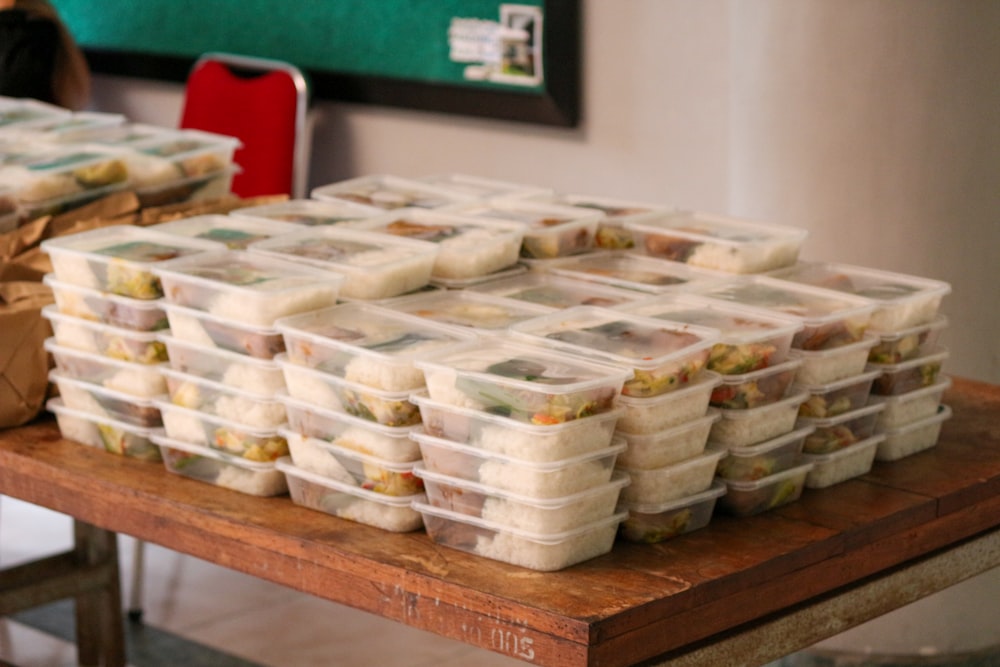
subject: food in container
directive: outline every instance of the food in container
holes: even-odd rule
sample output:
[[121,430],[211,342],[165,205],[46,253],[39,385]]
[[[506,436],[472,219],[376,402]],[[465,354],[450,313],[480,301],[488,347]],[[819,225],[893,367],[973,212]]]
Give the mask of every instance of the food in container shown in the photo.
[[428,505],[530,531],[548,533],[568,530],[609,517],[614,514],[620,490],[630,482],[624,473],[615,473],[609,482],[560,497],[542,498],[516,493],[500,488],[434,472],[417,463],[413,472],[423,480]]
[[14,133],[17,139],[31,142],[44,143],[82,144],[88,142],[98,142],[104,137],[113,135],[125,121],[125,117],[121,114],[91,111],[79,111],[64,115],[51,114],[41,115],[31,120],[24,120],[6,128],[7,133]]
[[423,481],[413,474],[414,461],[404,462],[392,461],[344,447],[322,440],[307,437],[283,428],[278,430],[287,440],[292,461],[300,469],[319,474],[346,484],[350,484],[375,493],[392,496],[412,496],[423,491]]
[[622,251],[599,251],[532,264],[532,268],[571,278],[597,283],[647,294],[667,294],[682,291],[686,292],[698,286],[704,287],[721,282],[725,277],[674,262],[670,262],[632,252]]
[[892,430],[936,414],[941,403],[942,395],[952,385],[952,380],[949,376],[940,377],[934,384],[907,392],[891,396],[869,396],[869,403],[873,405],[880,405],[883,409],[879,412],[875,428],[878,431]]
[[53,119],[65,119],[71,117],[72,112],[65,108],[55,105],[28,98],[22,98],[0,97],[0,128],[5,132],[16,130],[18,126],[29,126],[33,123],[47,122]]
[[312,189],[310,194],[311,198],[323,201],[334,200],[345,201],[386,210],[414,207],[418,208],[433,209],[469,201],[471,196],[450,188],[433,185],[416,180],[387,174],[375,174],[339,181]]
[[340,411],[388,426],[407,426],[419,423],[420,418],[419,408],[409,400],[410,392],[391,392],[348,381],[326,372],[290,362],[283,353],[275,358],[283,372],[288,392],[292,397],[327,409]]
[[277,391],[285,388],[284,376],[279,365],[272,359],[265,359],[219,348],[194,343],[161,333],[160,339],[167,347],[170,367],[175,370],[194,375],[229,386],[248,390],[261,395],[270,395]]
[[634,244],[631,231],[625,228],[624,223],[662,215],[672,209],[664,205],[583,194],[555,194],[548,197],[541,195],[532,198],[541,201],[547,201],[557,204],[597,210],[604,215],[599,222],[595,240],[596,247],[610,250],[632,248]]
[[163,287],[154,267],[168,260],[202,254],[224,247],[214,242],[161,233],[151,228],[128,225],[114,225],[45,240],[41,249],[50,256],[55,276],[59,281],[139,299],[157,299],[163,296]]
[[716,474],[723,479],[744,480],[754,480],[786,470],[801,463],[801,455],[805,440],[812,432],[814,427],[806,426],[757,444],[745,447],[732,447],[728,449],[728,454],[719,461]]
[[620,535],[628,541],[650,544],[657,543],[707,526],[711,520],[718,498],[725,494],[727,486],[716,480],[708,489],[688,496],[660,503],[635,504],[626,504],[620,507],[628,512],[628,517],[620,525]]
[[240,171],[239,167],[233,165],[221,171],[200,175],[186,177],[173,181],[169,181],[161,184],[135,188],[134,192],[141,206],[148,207],[157,207],[187,202],[191,202],[224,197],[231,193],[233,178]]
[[772,404],[788,396],[792,388],[801,361],[793,359],[779,364],[746,373],[721,375],[721,383],[713,389],[710,402],[713,407],[731,409],[749,409]]
[[523,495],[539,498],[551,498],[569,495],[608,482],[611,478],[616,458],[625,448],[623,441],[613,441],[611,446],[564,459],[541,462],[521,459],[413,431],[410,436],[420,444],[423,466],[429,471],[477,482]]
[[51,322],[55,340],[59,345],[119,360],[143,364],[157,364],[167,360],[167,351],[155,332],[145,332],[121,328],[60,313],[56,305],[49,305],[42,308],[41,315]]
[[241,142],[233,137],[186,128],[167,132],[162,132],[129,143],[130,154],[128,160],[133,182],[138,187],[162,185],[169,182],[218,173],[232,168],[235,151],[241,147]]
[[525,232],[524,225],[514,222],[488,220],[436,210],[431,211],[414,208],[409,208],[350,223],[353,228],[436,244],[439,249],[432,272],[433,279],[467,279],[481,277],[512,266],[518,261],[518,255]]
[[358,299],[384,299],[408,293],[427,285],[439,251],[438,245],[424,241],[398,237],[339,226],[305,227],[306,228],[249,244],[249,250],[282,260],[301,263],[343,275],[340,297]]
[[813,465],[806,478],[805,484],[807,488],[825,488],[844,481],[866,474],[871,470],[878,446],[885,438],[884,434],[877,434],[862,441],[827,454],[804,455],[804,460]]
[[160,451],[151,438],[155,431],[151,428],[121,421],[105,416],[71,408],[65,405],[62,398],[53,398],[46,402],[46,408],[56,416],[57,424],[63,438],[120,455],[141,460],[161,461]]
[[230,421],[243,423],[251,427],[260,429],[275,428],[286,422],[285,407],[271,395],[255,393],[252,387],[245,390],[201,378],[197,376],[164,368],[161,370],[166,380],[168,397],[173,404],[221,417]]
[[480,410],[456,406],[430,399],[425,392],[414,392],[409,398],[419,406],[423,430],[426,434],[532,462],[551,462],[574,457],[610,446],[615,432],[615,426],[623,412],[621,409],[614,409],[591,416],[560,423],[536,425]]
[[704,452],[712,424],[719,419],[718,413],[714,410],[704,416],[648,434],[630,434],[616,430],[616,434],[626,442],[626,450],[619,455],[616,463],[623,468],[643,470],[659,468],[693,458]]
[[511,527],[505,524],[474,517],[432,506],[425,503],[413,502],[414,509],[421,513],[428,534],[435,543],[469,553],[539,571],[556,571],[607,553],[611,550],[619,524],[627,516],[623,511],[607,518],[566,531],[554,532],[531,532]]
[[925,354],[936,347],[941,332],[948,324],[947,317],[940,315],[930,322],[888,333],[880,333],[877,343],[869,350],[868,362],[883,364],[894,364],[903,362]]
[[771,313],[793,318],[802,323],[802,329],[793,337],[792,348],[807,350],[829,349],[859,341],[865,335],[875,304],[869,299],[763,276],[748,276],[704,287],[696,286],[693,291],[701,296],[726,303],[761,309]]
[[658,217],[624,223],[632,233],[636,247],[641,248],[649,255],[704,268],[738,274],[758,273],[786,266],[795,262],[808,233],[802,229],[692,211],[674,211]]
[[487,178],[463,173],[437,173],[418,178],[420,182],[449,189],[471,198],[480,199],[491,199],[496,197],[544,195],[553,191],[548,188],[510,182],[498,179]]
[[881,332],[893,332],[929,322],[936,316],[943,297],[952,291],[949,285],[945,282],[903,274],[840,263],[816,262],[800,262],[771,274],[783,279],[867,298],[876,303],[876,309],[871,316],[870,329]]
[[238,458],[259,462],[271,462],[288,453],[287,440],[274,428],[256,428],[240,421],[235,421],[161,400],[156,398],[154,402],[161,412],[166,434],[169,438],[206,447],[226,454],[233,458]]
[[205,312],[164,302],[163,306],[170,328],[170,335],[180,341],[184,341],[205,347],[214,347],[264,360],[271,359],[277,354],[285,351],[285,342],[280,332],[273,328],[250,325],[224,318],[217,317]]
[[876,432],[876,425],[884,406],[876,404],[858,408],[832,417],[818,418],[799,417],[795,427],[813,427],[813,432],[808,435],[803,446],[803,452],[811,454],[826,454],[846,447],[871,437]]
[[667,393],[649,397],[620,396],[617,404],[626,410],[618,424],[618,431],[633,434],[651,434],[670,427],[688,423],[706,415],[712,392],[721,382],[721,376],[711,371],[701,371],[683,387]]
[[862,373],[865,369],[869,352],[878,342],[878,335],[866,334],[857,342],[826,349],[814,350],[790,349],[789,356],[802,362],[796,375],[796,381],[803,384],[822,384],[839,380]]
[[270,327],[278,318],[335,304],[344,278],[339,274],[246,251],[227,250],[178,259],[157,269],[167,300],[175,304],[252,325]]
[[[0,183],[0,233],[5,233],[16,228],[21,214],[19,205],[12,188]],[[0,165],[3,161],[3,147],[0,143]]]
[[924,387],[931,386],[937,381],[943,366],[949,355],[948,349],[942,346],[938,346],[927,353],[915,358],[896,364],[868,364],[868,370],[881,372],[875,379],[871,389],[872,394],[882,396],[891,396],[903,394]]
[[141,364],[117,359],[59,345],[54,338],[47,338],[43,344],[45,349],[52,354],[56,366],[65,377],[84,381],[124,393],[142,397],[153,397],[165,392],[165,383],[160,372],[160,364]]
[[801,496],[807,476],[813,467],[811,463],[804,464],[755,480],[724,480],[727,488],[726,493],[721,496],[717,505],[719,509],[733,515],[741,517],[754,515],[797,501]]
[[476,291],[538,304],[554,308],[566,308],[579,305],[591,305],[607,307],[615,307],[645,298],[644,294],[630,290],[557,275],[545,272],[528,272],[522,274],[479,283],[468,288]]
[[628,474],[631,480],[630,485],[622,490],[621,498],[624,503],[633,504],[658,504],[688,496],[704,491],[711,486],[718,462],[726,453],[725,448],[711,447],[696,456],[658,468],[641,470],[621,467],[617,468]]
[[207,214],[183,218],[154,225],[151,229],[165,233],[214,241],[225,245],[229,249],[242,250],[255,241],[264,240],[299,230],[300,226],[290,223],[254,218],[239,218],[227,215]]
[[414,317],[382,306],[360,303],[346,303],[281,319],[274,326],[282,333],[287,349],[287,357],[290,362],[331,373],[350,381],[387,391],[406,391],[424,387],[424,372],[415,365],[416,359],[477,337],[472,331],[454,329],[426,319]]
[[416,500],[425,498],[423,494],[411,496],[398,497],[377,493],[352,485],[343,483],[301,469],[294,465],[288,457],[276,461],[277,468],[285,475],[291,499],[295,504],[347,520],[372,526],[392,532],[408,532],[420,529],[423,525],[422,517],[410,504]]
[[192,479],[250,495],[267,497],[282,495],[289,492],[284,473],[277,469],[275,462],[258,462],[229,456],[223,453],[205,447],[160,436],[155,435],[151,438],[160,448],[164,463],[168,471]]
[[104,388],[96,384],[68,377],[57,370],[51,370],[48,375],[50,382],[56,385],[64,406],[68,409],[82,412],[144,428],[153,428],[162,425],[160,412],[151,399]]
[[799,416],[822,419],[839,415],[866,406],[873,383],[879,375],[878,371],[870,371],[830,383],[815,385],[798,384],[797,388],[808,393],[808,397],[799,409]]
[[57,280],[52,273],[43,276],[43,283],[52,289],[56,306],[59,313],[136,331],[157,331],[168,327],[168,322],[161,300],[146,300],[119,296]]
[[654,396],[674,390],[687,384],[705,367],[712,347],[719,337],[717,330],[638,316],[610,309],[588,306],[576,306],[512,325],[510,329],[515,335],[533,343],[547,345],[555,349],[585,356],[633,370],[633,377],[625,381],[621,394],[633,397]]
[[797,392],[792,395],[774,403],[754,408],[740,409],[719,409],[720,420],[713,424],[710,434],[710,440],[719,445],[729,447],[745,447],[762,442],[793,430],[799,406],[807,397],[806,392]]
[[313,199],[293,199],[277,203],[248,207],[242,207],[229,212],[231,217],[242,219],[262,219],[308,226],[337,225],[365,218],[377,216],[384,213],[383,209],[342,201],[321,201]]
[[889,429],[883,432],[885,438],[878,446],[875,457],[879,461],[894,461],[930,448],[937,444],[943,423],[952,417],[952,410],[948,405],[942,404],[934,415],[920,419],[894,429]]
[[488,294],[464,290],[441,290],[432,292],[405,296],[379,303],[387,308],[455,327],[466,328],[478,334],[498,334],[519,322],[553,312],[553,308]]
[[524,265],[519,263],[481,276],[474,276],[467,278],[445,278],[432,276],[428,285],[425,290],[431,292],[433,288],[458,290],[469,289],[497,280],[527,273],[529,269]]
[[534,424],[557,424],[611,410],[631,372],[626,368],[588,361],[584,358],[517,342],[504,338],[499,338],[485,345],[479,340],[467,341],[414,361],[414,365],[424,373],[429,396],[434,400],[485,411]]

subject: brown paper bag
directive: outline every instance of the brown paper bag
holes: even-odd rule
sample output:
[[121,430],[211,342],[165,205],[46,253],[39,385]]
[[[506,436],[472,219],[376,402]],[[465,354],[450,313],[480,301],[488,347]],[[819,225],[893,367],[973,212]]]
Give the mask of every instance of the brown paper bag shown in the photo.
[[42,308],[53,301],[51,291],[42,284],[35,282],[9,282],[0,284],[0,428],[15,426],[29,422],[39,414],[48,395],[48,374],[51,363],[49,356],[43,347],[43,341],[52,334],[50,324],[40,313]]

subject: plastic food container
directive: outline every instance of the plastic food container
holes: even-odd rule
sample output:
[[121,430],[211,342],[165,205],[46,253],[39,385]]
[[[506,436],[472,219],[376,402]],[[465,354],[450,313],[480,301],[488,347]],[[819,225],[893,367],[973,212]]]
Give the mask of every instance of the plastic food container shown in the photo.
[[115,225],[42,241],[42,250],[50,256],[55,276],[60,281],[138,299],[157,299],[163,296],[161,282],[154,270],[154,266],[171,259],[200,254],[224,247],[212,241],[181,237],[156,231],[150,228],[127,225]]
[[497,334],[520,322],[553,312],[552,308],[483,293],[461,290],[443,290],[434,292],[410,295],[386,301],[379,304],[394,310],[450,326],[470,329],[477,334]]
[[803,452],[810,454],[825,454],[833,452],[869,438],[876,432],[876,425],[884,406],[876,404],[866,406],[832,417],[817,419],[799,417],[796,427],[813,427],[813,432],[808,435],[803,446]]
[[624,226],[632,232],[637,247],[642,249],[649,255],[714,270],[740,274],[757,273],[782,267],[795,263],[808,234],[806,230],[699,212],[677,211],[655,218],[629,222]]
[[437,544],[472,554],[538,571],[556,571],[610,552],[620,523],[628,516],[624,511],[607,518],[566,531],[554,532],[529,532],[502,524],[434,507],[425,503],[414,502],[412,507],[421,513],[429,537]]
[[554,308],[566,308],[579,305],[590,305],[608,307],[616,307],[645,298],[644,294],[630,290],[542,272],[527,272],[516,276],[483,282],[469,288],[476,291],[538,304]]
[[813,426],[807,426],[752,446],[729,448],[728,453],[718,464],[716,474],[723,479],[751,481],[789,469],[801,463],[801,455],[805,440],[813,431]]
[[220,198],[231,193],[232,182],[235,175],[241,170],[234,165],[224,170],[207,174],[186,177],[156,185],[147,186],[133,189],[142,207],[156,207],[179,203],[199,201],[212,198]]
[[450,289],[459,290],[472,288],[492,281],[524,274],[528,272],[528,267],[520,263],[480,276],[475,276],[467,278],[445,278],[432,276],[429,284],[426,290],[430,292],[429,288]]
[[165,303],[163,307],[170,327],[170,333],[175,339],[206,347],[213,347],[264,360],[271,359],[277,354],[285,351],[285,342],[280,332],[273,328],[250,325],[228,319],[217,317],[205,312]]
[[242,219],[262,219],[308,226],[337,225],[383,214],[383,209],[342,201],[322,201],[311,199],[293,199],[277,203],[236,209],[230,212],[231,217]]
[[630,482],[626,474],[617,473],[607,483],[564,496],[552,498],[539,498],[515,493],[499,488],[433,472],[418,464],[413,470],[423,481],[428,504],[435,507],[533,532],[551,533],[568,530],[613,516],[620,490]]
[[251,243],[296,231],[301,229],[299,225],[270,220],[250,218],[238,218],[233,216],[209,214],[183,218],[155,225],[151,228],[161,232],[187,237],[200,238],[224,244],[228,249],[239,250],[245,249]]
[[730,514],[741,517],[755,515],[793,502],[799,499],[804,488],[806,479],[813,466],[810,462],[757,480],[748,481],[724,480],[727,488],[726,494],[720,497],[717,507]]
[[719,409],[720,420],[714,423],[709,437],[710,441],[726,447],[745,447],[763,442],[793,430],[799,406],[807,397],[806,392],[798,392],[780,401],[756,408],[742,409]]
[[782,279],[834,290],[871,299],[877,304],[870,323],[871,329],[881,332],[894,332],[932,321],[937,314],[943,297],[952,291],[950,285],[945,282],[903,274],[840,263],[801,262],[771,274]]
[[311,198],[323,201],[338,200],[388,210],[411,207],[430,209],[435,209],[468,201],[472,198],[453,189],[424,183],[418,180],[383,174],[378,174],[343,180],[315,188],[310,193]]
[[695,494],[662,503],[646,504],[626,504],[621,507],[628,512],[628,517],[621,524],[620,533],[623,538],[630,541],[649,544],[657,543],[707,526],[711,520],[718,498],[726,493],[726,485],[716,480],[708,489]]
[[496,197],[545,195],[553,191],[549,188],[516,183],[460,173],[440,173],[421,177],[419,181],[433,186],[446,188],[471,198],[480,199],[491,199]]
[[859,374],[865,370],[869,352],[878,343],[878,337],[873,334],[867,334],[857,342],[821,350],[812,350],[790,349],[789,356],[802,362],[796,376],[796,381],[803,384],[821,384],[833,382]]
[[57,344],[54,338],[47,338],[43,344],[45,349],[52,354],[57,369],[66,377],[83,381],[131,395],[148,398],[164,393],[166,388],[158,364],[141,364],[114,359],[109,357],[65,347]]
[[877,343],[869,350],[868,362],[882,364],[897,364],[920,356],[927,353],[936,347],[941,332],[948,324],[947,317],[940,315],[930,322],[890,333],[880,333]]
[[623,395],[634,397],[654,396],[675,390],[689,383],[706,365],[712,347],[720,337],[717,330],[638,316],[613,310],[589,306],[578,306],[511,325],[511,331],[526,340],[575,354],[581,354],[633,370],[633,377],[626,380],[622,390]]
[[261,253],[282,260],[305,264],[344,275],[339,295],[344,298],[363,299],[385,299],[414,291],[428,284],[440,247],[433,243],[337,226],[301,228],[297,231],[252,243],[249,247],[251,252]]
[[350,227],[389,235],[435,243],[439,249],[431,277],[438,279],[467,279],[485,276],[514,265],[518,260],[518,255],[525,232],[525,225],[513,222],[487,220],[451,213],[410,208],[352,223]]
[[749,276],[741,279],[694,290],[699,294],[714,300],[761,309],[776,314],[794,318],[801,322],[803,327],[793,338],[792,347],[805,350],[820,350],[829,349],[859,341],[865,335],[875,305],[870,299],[763,276]]
[[49,305],[42,308],[41,315],[51,322],[55,340],[59,345],[125,361],[144,364],[158,364],[167,360],[167,352],[165,346],[159,341],[155,332],[144,332],[121,328],[60,313],[57,306]]
[[521,256],[538,259],[545,259],[573,255],[593,249],[598,223],[604,217],[601,213],[592,209],[556,205],[510,197],[453,206],[449,210],[467,216],[489,220],[518,222],[526,227],[520,251]]
[[696,456],[658,468],[643,470],[618,467],[630,476],[631,484],[622,490],[622,501],[629,504],[657,504],[667,502],[698,493],[707,489],[711,486],[718,462],[726,453],[726,449],[711,447]]
[[461,444],[415,431],[410,434],[419,444],[424,467],[429,471],[480,483],[534,498],[554,498],[573,494],[608,482],[611,478],[617,456],[626,448],[622,441],[613,441],[609,447],[561,460],[542,462],[519,459],[480,448]]
[[871,389],[873,394],[881,396],[893,396],[903,394],[924,387],[930,386],[937,382],[944,363],[950,355],[948,349],[942,346],[938,346],[926,354],[897,364],[868,364],[868,370],[881,372],[875,379]]
[[344,448],[375,456],[389,461],[402,463],[415,461],[420,458],[419,445],[409,437],[410,432],[418,426],[396,427],[385,426],[341,412],[323,409],[283,394],[276,396],[285,406],[289,430],[308,438],[326,441]]
[[152,439],[159,446],[166,469],[171,472],[185,477],[249,495],[267,497],[287,494],[288,488],[284,473],[278,470],[274,462],[257,462],[239,458],[234,458],[209,448],[175,440],[168,437],[154,435]]
[[672,209],[665,205],[581,194],[557,194],[547,198],[542,196],[535,197],[541,201],[548,201],[552,203],[596,210],[602,213],[595,239],[595,247],[611,250],[634,247],[634,241],[631,231],[625,228],[624,223],[662,216]]
[[287,349],[287,357],[290,362],[331,373],[347,380],[386,391],[406,391],[424,387],[424,372],[415,366],[415,361],[424,356],[476,338],[473,332],[440,325],[432,321],[403,314],[388,308],[365,303],[347,303],[278,320],[274,326],[282,333]]
[[67,407],[60,398],[53,398],[46,402],[46,408],[56,416],[57,424],[63,438],[120,455],[142,460],[161,461],[159,448],[152,442],[151,437],[154,433],[152,429]]
[[408,532],[420,529],[423,525],[421,514],[412,508],[411,504],[416,500],[425,498],[423,494],[407,497],[395,497],[373,492],[359,487],[339,482],[298,468],[286,457],[276,461],[277,469],[285,475],[291,499],[297,505],[347,520],[376,527],[391,532]]
[[626,368],[590,362],[581,357],[498,338],[486,345],[480,340],[467,341],[413,362],[424,373],[428,394],[434,400],[505,416],[520,421],[541,425],[561,423],[611,410],[631,372]]
[[423,481],[413,475],[414,461],[402,462],[392,461],[336,445],[329,442],[304,436],[286,429],[278,430],[287,440],[292,461],[299,469],[311,472],[376,493],[391,496],[411,496],[423,492]]
[[60,281],[52,274],[46,274],[43,278],[43,283],[52,289],[57,309],[63,314],[136,331],[158,331],[168,327],[168,322],[162,304],[162,300],[143,300],[118,296]]
[[819,419],[832,417],[866,406],[873,383],[879,375],[879,371],[870,371],[834,382],[817,385],[797,385],[798,390],[807,392],[809,396],[799,409],[799,416]]
[[241,142],[233,137],[191,129],[182,129],[158,134],[132,142],[128,146],[139,155],[130,161],[131,173],[135,185],[142,186],[162,184],[166,181],[203,176],[232,168],[235,151],[241,147]]
[[348,381],[326,372],[290,362],[283,353],[275,358],[283,372],[289,395],[299,400],[330,410],[340,411],[387,426],[407,426],[419,423],[420,418],[419,408],[409,400],[409,392],[390,392]]
[[178,259],[157,269],[166,297],[171,303],[207,312],[215,316],[257,326],[270,327],[278,318],[335,304],[344,279],[343,275],[290,261],[285,261],[250,252],[227,250]]
[[894,461],[930,448],[937,444],[942,424],[952,416],[952,411],[949,406],[941,404],[936,414],[884,432],[885,439],[879,444],[875,456],[877,461]]
[[866,474],[871,470],[878,446],[886,437],[882,434],[877,434],[867,439],[844,448],[827,454],[811,455],[804,455],[804,460],[813,465],[806,478],[805,486],[809,488],[825,488],[844,481]]
[[92,383],[74,379],[65,376],[57,370],[51,370],[48,379],[58,387],[62,404],[68,409],[143,428],[153,428],[162,425],[161,413],[149,398],[143,398],[117,391],[107,389]]
[[252,386],[245,390],[204,379],[197,376],[168,369],[161,369],[166,381],[169,398],[173,404],[221,417],[230,421],[242,423],[254,428],[265,429],[278,427],[286,422],[284,405],[278,401],[271,395],[254,393]]
[[952,384],[952,379],[945,375],[932,385],[894,396],[869,396],[869,403],[873,405],[881,405],[884,409],[879,413],[875,428],[878,432],[895,429],[936,414],[940,405],[943,394]]
[[17,126],[28,126],[32,123],[47,122],[53,118],[62,119],[70,118],[72,112],[62,107],[28,98],[22,98],[0,97],[0,128],[4,131],[16,130]]
[[620,251],[601,251],[534,264],[533,268],[563,276],[649,294],[664,294],[689,291],[698,286],[705,287],[721,282],[725,277],[677,263],[669,262],[632,252]]
[[772,404],[788,396],[791,389],[801,362],[793,359],[779,364],[746,373],[721,375],[721,382],[712,392],[710,403],[713,407],[732,409],[749,409]]
[[197,376],[236,388],[251,388],[261,395],[268,395],[285,388],[284,376],[280,367],[275,361],[181,340],[173,336],[161,334],[160,339],[167,347],[170,367],[175,370]]
[[626,410],[619,422],[617,430],[631,434],[650,434],[659,432],[670,427],[688,423],[706,415],[712,391],[721,381],[721,375],[710,371],[701,371],[683,387],[667,393],[651,397],[639,397],[621,396],[618,400],[618,405]]
[[553,462],[578,456],[609,447],[612,442],[616,424],[623,411],[618,409],[553,425],[537,425],[474,409],[460,407],[432,400],[423,392],[415,392],[409,397],[419,408],[424,432],[429,435],[531,462]]
[[160,400],[153,401],[162,412],[165,434],[172,439],[206,447],[224,453],[231,458],[238,458],[258,462],[271,462],[289,452],[286,439],[273,428],[261,429],[196,410],[183,407]]
[[77,111],[67,115],[47,115],[18,123],[8,130],[15,132],[18,138],[27,141],[46,143],[61,143],[72,144],[98,140],[115,132],[126,120],[122,114],[99,112]]
[[627,449],[618,456],[617,463],[620,467],[636,470],[649,470],[663,467],[696,457],[704,452],[712,424],[720,418],[716,411],[703,416],[647,435],[632,434],[616,431],[616,435],[626,441]]

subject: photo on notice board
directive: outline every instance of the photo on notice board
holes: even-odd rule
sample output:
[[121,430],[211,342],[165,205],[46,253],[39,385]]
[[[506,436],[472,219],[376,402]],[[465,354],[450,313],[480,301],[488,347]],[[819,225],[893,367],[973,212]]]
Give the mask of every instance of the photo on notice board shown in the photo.
[[494,81],[508,83],[520,83],[524,85],[539,85],[542,81],[542,28],[543,16],[541,7],[525,5],[504,4],[500,6],[501,18],[501,63],[500,70],[490,78]]

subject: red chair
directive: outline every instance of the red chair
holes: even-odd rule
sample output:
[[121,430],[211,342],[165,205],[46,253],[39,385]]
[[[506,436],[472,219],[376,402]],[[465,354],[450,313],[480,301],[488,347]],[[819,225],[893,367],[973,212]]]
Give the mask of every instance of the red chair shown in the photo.
[[307,165],[306,113],[308,105],[308,85],[302,73],[297,67],[280,61],[222,53],[207,53],[197,60],[187,79],[180,127],[202,130],[238,138],[243,144],[233,158],[242,170],[234,177],[232,191],[242,197],[282,194],[297,198],[305,197]]

